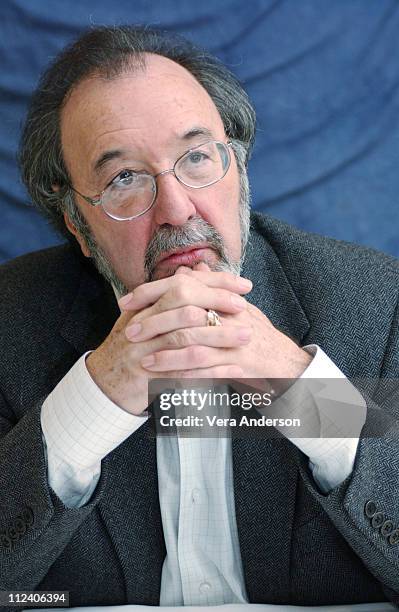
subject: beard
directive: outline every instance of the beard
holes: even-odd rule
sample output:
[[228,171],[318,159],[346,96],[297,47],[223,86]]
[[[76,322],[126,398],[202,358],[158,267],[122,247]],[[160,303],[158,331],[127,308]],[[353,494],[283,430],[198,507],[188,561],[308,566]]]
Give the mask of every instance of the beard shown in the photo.
[[[214,271],[226,271],[239,275],[241,270],[249,237],[250,221],[250,189],[242,151],[236,151],[237,164],[239,171],[240,186],[239,195],[239,221],[241,237],[241,255],[238,261],[233,260],[226,249],[221,234],[210,224],[198,216],[192,217],[182,226],[173,226],[167,225],[161,226],[151,239],[147,247],[144,260],[145,280],[149,282],[154,279],[155,268],[159,257],[166,252],[193,246],[199,243],[205,243],[216,252],[217,262],[209,263],[209,267]],[[99,273],[111,284],[118,299],[129,292],[132,288],[127,287],[116,273],[108,256],[97,242],[89,226],[72,199],[67,207],[69,216],[72,222],[85,241],[90,252],[90,256]]]

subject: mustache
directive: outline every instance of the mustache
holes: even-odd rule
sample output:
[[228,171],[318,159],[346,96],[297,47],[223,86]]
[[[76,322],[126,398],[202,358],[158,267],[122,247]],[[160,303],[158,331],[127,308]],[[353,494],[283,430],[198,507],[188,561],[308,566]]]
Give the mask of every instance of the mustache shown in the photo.
[[165,253],[174,250],[188,247],[205,242],[217,252],[222,264],[229,265],[229,258],[226,251],[222,237],[214,227],[200,217],[196,216],[188,220],[184,226],[173,226],[167,225],[160,227],[149,243],[146,250],[144,261],[144,266],[147,282],[152,280],[156,265],[161,256]]

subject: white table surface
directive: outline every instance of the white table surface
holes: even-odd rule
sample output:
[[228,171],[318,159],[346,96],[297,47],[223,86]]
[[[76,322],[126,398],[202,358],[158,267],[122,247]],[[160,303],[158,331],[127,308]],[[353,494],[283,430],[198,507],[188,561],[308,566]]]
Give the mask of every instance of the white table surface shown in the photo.
[[66,608],[51,608],[35,609],[35,612],[77,611],[86,612],[154,612],[157,610],[164,612],[226,612],[302,612],[306,611],[319,612],[391,612],[398,609],[391,604],[385,602],[383,603],[331,606],[294,606],[263,604],[227,604],[219,606],[199,607],[185,606],[187,607],[166,607],[134,605],[112,606],[97,606]]

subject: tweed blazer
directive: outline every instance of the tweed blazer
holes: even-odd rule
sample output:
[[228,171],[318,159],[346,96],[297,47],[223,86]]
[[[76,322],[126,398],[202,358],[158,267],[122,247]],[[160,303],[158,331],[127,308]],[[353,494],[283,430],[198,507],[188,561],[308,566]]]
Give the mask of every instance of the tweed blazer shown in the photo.
[[[90,501],[82,508],[67,508],[48,485],[40,422],[41,403],[84,352],[97,347],[110,331],[119,313],[112,291],[74,245],[68,244],[19,257],[0,267],[0,590],[69,590],[71,605],[157,604],[165,550],[157,487],[156,443],[146,423],[103,460],[101,478]],[[399,548],[366,513],[372,508],[399,527],[398,487],[399,477],[397,399],[394,393],[380,392],[368,401],[368,415],[352,475],[327,495],[322,495],[312,478],[306,457],[286,439],[233,439],[234,490],[238,532],[247,592],[250,602],[284,604],[335,604],[399,600]],[[254,213],[243,274],[253,280],[254,288],[247,298],[268,316],[274,325],[301,344],[319,344],[346,376],[373,379],[397,378],[399,369],[397,293],[399,273],[397,260],[374,251],[303,232],[274,219]],[[376,418],[386,435],[367,438],[367,427]]]

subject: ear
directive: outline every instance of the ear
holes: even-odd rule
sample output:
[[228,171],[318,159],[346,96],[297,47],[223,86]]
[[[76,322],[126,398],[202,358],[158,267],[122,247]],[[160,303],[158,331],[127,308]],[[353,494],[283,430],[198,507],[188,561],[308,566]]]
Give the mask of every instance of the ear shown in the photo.
[[91,256],[90,251],[84,239],[78,231],[74,225],[66,212],[64,212],[64,220],[67,228],[75,237],[79,244],[81,249],[84,256],[89,258]]

